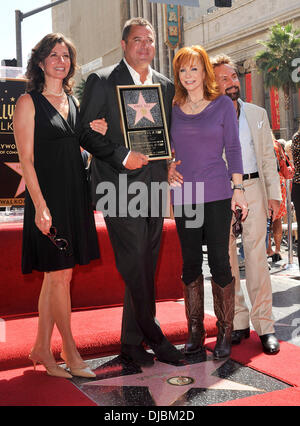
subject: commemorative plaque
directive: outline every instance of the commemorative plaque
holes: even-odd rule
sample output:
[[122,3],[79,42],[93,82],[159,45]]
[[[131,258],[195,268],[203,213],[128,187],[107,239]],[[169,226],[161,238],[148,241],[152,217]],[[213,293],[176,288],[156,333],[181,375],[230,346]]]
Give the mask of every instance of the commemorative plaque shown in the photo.
[[126,86],[117,86],[117,91],[122,125],[126,147],[133,151],[140,152],[148,156],[150,160],[172,159],[168,132],[163,101],[161,87],[159,84],[141,86],[132,85]]

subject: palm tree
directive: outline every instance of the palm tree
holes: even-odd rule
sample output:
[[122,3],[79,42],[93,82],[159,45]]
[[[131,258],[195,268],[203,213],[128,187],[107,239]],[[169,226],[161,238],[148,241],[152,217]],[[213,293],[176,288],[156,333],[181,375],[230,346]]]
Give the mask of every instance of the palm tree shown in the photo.
[[262,71],[264,79],[265,85],[268,88],[274,87],[283,89],[284,97],[284,106],[286,114],[287,132],[286,136],[289,140],[292,135],[294,126],[293,119],[293,112],[291,100],[291,90],[296,84],[292,78],[294,68],[292,63],[295,58],[300,58],[300,30],[294,29],[291,23],[284,26],[277,24],[271,27],[270,38],[265,42],[260,42],[266,49],[257,53],[256,58],[258,68]]

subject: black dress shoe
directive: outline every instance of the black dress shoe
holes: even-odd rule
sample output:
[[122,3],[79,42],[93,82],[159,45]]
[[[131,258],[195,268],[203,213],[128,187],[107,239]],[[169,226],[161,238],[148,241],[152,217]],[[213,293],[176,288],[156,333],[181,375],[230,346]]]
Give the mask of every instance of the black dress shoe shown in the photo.
[[165,338],[161,344],[152,344],[151,347],[158,360],[161,362],[171,364],[176,364],[180,362],[180,361],[184,359],[184,354],[182,353],[166,339]]
[[232,345],[235,345],[240,344],[243,339],[246,339],[250,337],[250,328],[245,328],[247,329],[235,330],[232,333],[232,342],[231,340]]
[[280,345],[276,336],[274,335],[276,334],[269,333],[271,334],[267,334],[260,336],[259,335],[263,348],[264,352],[269,355],[273,355],[278,353],[280,350]]
[[275,254],[271,256],[273,264],[274,263],[275,263],[282,260],[282,258],[280,254],[279,253],[275,253]]
[[125,360],[127,362],[133,362],[138,365],[142,367],[151,366],[154,364],[154,356],[146,351],[142,345],[136,345],[122,344],[121,347],[121,358]]

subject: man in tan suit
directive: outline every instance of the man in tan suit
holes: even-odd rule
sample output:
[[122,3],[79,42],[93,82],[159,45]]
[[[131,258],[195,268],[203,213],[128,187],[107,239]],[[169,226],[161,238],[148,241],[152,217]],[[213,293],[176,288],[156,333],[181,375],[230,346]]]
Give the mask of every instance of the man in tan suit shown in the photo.
[[253,104],[243,102],[240,98],[240,84],[235,67],[230,58],[224,55],[216,57],[212,61],[214,68],[217,82],[223,94],[229,96],[232,100],[236,109],[239,122],[239,132],[242,150],[244,173],[242,190],[244,190],[249,209],[249,214],[243,225],[243,242],[245,257],[246,285],[252,308],[250,312],[246,304],[240,282],[235,236],[230,235],[230,256],[232,273],[236,280],[236,285],[234,330],[232,336],[232,344],[239,344],[242,339],[250,337],[250,319],[254,328],[260,337],[264,352],[268,354],[275,354],[281,349],[274,332],[274,321],[272,315],[272,289],[266,253],[266,234],[268,217],[275,219],[279,209],[281,196],[279,179],[268,117],[264,109]]

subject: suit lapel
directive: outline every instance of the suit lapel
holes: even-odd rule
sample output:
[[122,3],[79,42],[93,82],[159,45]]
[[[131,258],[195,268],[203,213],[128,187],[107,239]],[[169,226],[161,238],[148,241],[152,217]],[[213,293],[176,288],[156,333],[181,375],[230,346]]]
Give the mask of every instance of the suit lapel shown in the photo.
[[257,143],[258,139],[257,135],[258,129],[258,124],[259,126],[257,114],[255,112],[250,106],[250,109],[247,103],[244,103],[244,109],[247,121],[251,132],[254,145],[256,153],[258,151],[257,147],[258,149]]
[[264,133],[263,126],[263,122],[260,121],[262,117],[257,113],[257,109],[252,107],[252,106],[245,103],[244,108],[245,113],[249,126],[252,136],[252,138],[256,155],[256,160],[258,168],[259,173],[263,176],[262,168],[263,166],[263,152],[262,154],[264,136],[263,131]]
[[121,61],[115,70],[116,72],[116,76],[115,74],[117,85],[134,85],[134,82],[130,73],[126,65],[122,59]]
[[166,93],[166,86],[163,79],[160,76],[154,69],[153,72],[153,83],[156,84],[160,84],[161,86],[162,94],[164,99],[165,99]]
[[154,84],[158,84],[161,83],[161,80],[159,76],[155,71],[156,70],[153,70],[153,74],[152,79],[153,77],[153,82]]

